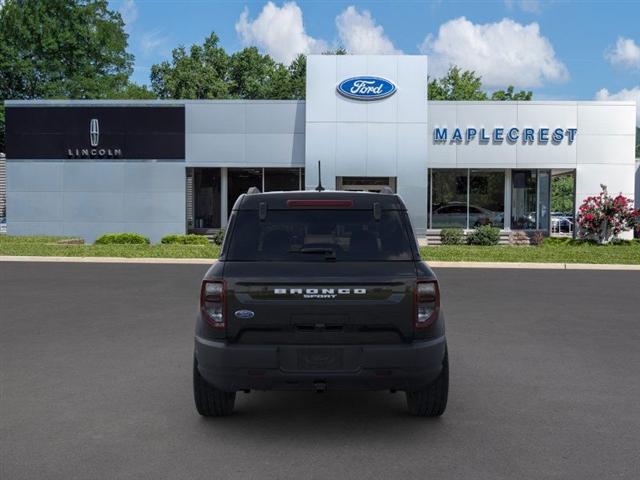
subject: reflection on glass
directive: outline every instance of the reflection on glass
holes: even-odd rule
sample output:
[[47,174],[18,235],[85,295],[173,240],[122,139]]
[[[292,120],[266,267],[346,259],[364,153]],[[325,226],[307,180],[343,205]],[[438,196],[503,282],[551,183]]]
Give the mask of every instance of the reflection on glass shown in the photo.
[[265,168],[264,173],[265,177],[264,180],[265,192],[274,191],[291,191],[300,189],[300,168]]
[[247,168],[243,169],[237,168],[228,168],[228,213],[230,214],[237,198],[242,194],[246,193],[250,187],[256,187],[262,191],[262,168]]
[[469,182],[469,228],[476,228],[483,225],[491,225],[495,227],[504,228],[504,195],[505,175],[503,171],[491,171],[471,170]]
[[433,169],[431,177],[431,228],[467,228],[467,170],[443,170]]
[[538,173],[538,195],[539,199],[538,204],[538,229],[549,231],[550,225],[550,172],[547,170],[540,170]]
[[512,198],[511,229],[529,230],[536,229],[537,214],[536,209],[537,187],[537,176],[535,170],[514,170],[512,173]]
[[221,199],[220,194],[221,177],[219,168],[196,168],[193,173],[194,223],[193,227],[196,229],[209,229],[220,228],[220,203]]

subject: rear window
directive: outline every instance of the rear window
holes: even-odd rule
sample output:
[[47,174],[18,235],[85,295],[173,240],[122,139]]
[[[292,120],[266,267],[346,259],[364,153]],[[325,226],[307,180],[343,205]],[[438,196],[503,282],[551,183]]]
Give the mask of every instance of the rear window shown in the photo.
[[234,214],[236,216],[225,256],[226,260],[237,261],[408,261],[413,259],[410,240],[404,222],[409,222],[405,211],[382,211],[380,220],[375,221],[372,210],[321,210],[293,209],[291,210],[269,210],[265,220],[259,221],[258,211],[239,211]]

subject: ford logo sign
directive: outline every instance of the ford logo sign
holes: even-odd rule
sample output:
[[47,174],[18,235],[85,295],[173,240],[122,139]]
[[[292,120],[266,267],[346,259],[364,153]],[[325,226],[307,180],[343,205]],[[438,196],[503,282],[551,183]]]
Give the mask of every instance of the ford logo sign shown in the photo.
[[254,317],[254,312],[250,310],[238,310],[234,312],[235,316],[240,319],[250,319]]
[[340,94],[346,97],[358,100],[376,100],[388,97],[394,94],[397,89],[394,83],[388,80],[378,77],[366,76],[356,77],[347,79],[338,84],[337,90]]

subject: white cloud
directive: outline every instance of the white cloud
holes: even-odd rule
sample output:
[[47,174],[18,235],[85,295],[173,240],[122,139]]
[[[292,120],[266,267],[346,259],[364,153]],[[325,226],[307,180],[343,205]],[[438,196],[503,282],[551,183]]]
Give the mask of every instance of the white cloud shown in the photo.
[[139,15],[137,7],[135,0],[124,0],[119,10],[119,14],[120,13],[125,24],[125,30],[127,33],[131,32],[133,25],[137,20]]
[[395,48],[392,42],[385,34],[382,26],[376,24],[369,11],[365,10],[359,12],[354,6],[350,6],[336,17],[336,25],[342,46],[351,54],[399,54],[403,52]]
[[596,93],[595,99],[601,101],[636,101],[636,124],[640,127],[640,85],[629,89],[623,89],[615,93],[610,93],[607,88],[603,88]]
[[300,7],[294,2],[288,2],[279,7],[270,1],[264,7],[259,15],[252,22],[249,18],[248,8],[244,9],[235,25],[236,31],[244,45],[254,45],[267,53],[277,61],[289,64],[298,54],[319,53],[327,49],[327,45],[324,41],[313,38],[306,34],[303,23],[303,16]]
[[523,11],[527,13],[531,13],[538,14],[542,12],[542,6],[540,0],[521,0],[517,1],[511,0],[505,0],[504,2],[506,7],[510,10],[512,10],[517,7]]
[[610,48],[605,54],[605,58],[613,65],[633,69],[640,69],[640,46],[637,45],[633,39],[621,37],[618,38],[615,46]]
[[421,53],[430,54],[430,70],[433,76],[442,76],[451,65],[456,65],[464,69],[473,70],[483,78],[483,86],[488,87],[502,87],[513,85],[519,88],[541,87],[545,81],[560,82],[568,80],[569,74],[564,64],[557,59],[553,47],[548,39],[541,35],[539,25],[534,22],[526,26],[508,18],[495,23],[475,24],[463,17],[448,21],[440,26],[437,36],[428,35],[420,46]]
[[152,53],[164,45],[165,45],[168,39],[158,30],[152,30],[141,35],[140,44],[140,50],[144,55],[148,55]]

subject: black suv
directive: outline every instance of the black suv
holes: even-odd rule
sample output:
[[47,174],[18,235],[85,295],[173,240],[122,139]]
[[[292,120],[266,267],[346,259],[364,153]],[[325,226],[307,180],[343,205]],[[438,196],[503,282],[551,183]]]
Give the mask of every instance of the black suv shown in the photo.
[[439,416],[445,411],[448,392],[448,356],[438,282],[433,272],[421,259],[405,206],[398,195],[387,193],[301,191],[297,192],[249,193],[241,196],[234,205],[219,260],[210,267],[203,280],[196,329],[193,377],[195,402],[198,412],[205,417],[227,415],[233,412],[236,391],[265,390],[400,390],[405,391],[409,412],[419,416]]

